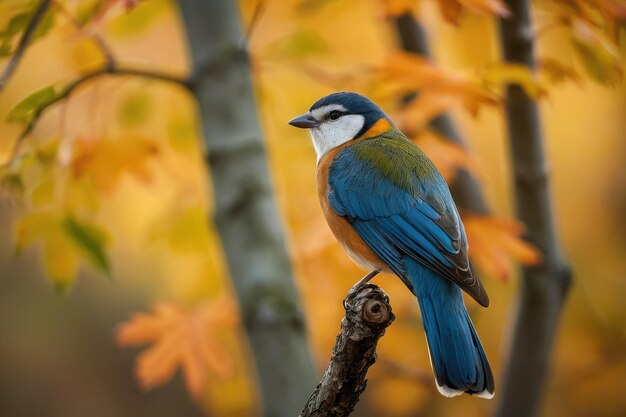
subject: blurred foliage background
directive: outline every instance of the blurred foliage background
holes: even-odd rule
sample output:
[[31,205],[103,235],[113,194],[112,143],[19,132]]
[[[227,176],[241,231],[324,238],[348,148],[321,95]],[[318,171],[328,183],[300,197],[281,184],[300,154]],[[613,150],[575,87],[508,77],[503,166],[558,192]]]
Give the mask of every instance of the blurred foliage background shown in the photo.
[[[212,196],[204,164],[194,99],[183,87],[141,77],[103,76],[82,85],[67,99],[45,111],[10,167],[3,170],[0,203],[0,416],[74,416],[175,415],[252,416],[259,407],[252,368],[217,237],[210,218]],[[626,377],[626,227],[626,93],[621,77],[626,55],[623,22],[615,28],[617,42],[605,52],[576,25],[558,24],[564,13],[559,1],[534,2],[540,62],[556,63],[558,76],[541,83],[500,65],[496,15],[505,13],[498,2],[468,2],[461,16],[443,18],[437,6],[449,11],[453,2],[241,0],[242,23],[247,27],[259,112],[263,125],[271,168],[318,368],[325,369],[342,314],[341,299],[362,273],[343,252],[325,225],[315,194],[315,154],[308,138],[285,122],[306,110],[315,99],[339,89],[354,89],[371,95],[398,121],[408,116],[393,106],[388,93],[372,86],[372,74],[398,59],[399,42],[389,16],[413,11],[428,33],[434,62],[459,80],[478,80],[491,89],[512,78],[536,89],[543,119],[559,233],[575,271],[575,283],[563,315],[554,355],[543,414],[553,416],[618,416],[626,413],[621,387]],[[105,40],[118,62],[184,77],[189,67],[184,30],[174,1],[99,1],[57,0],[44,33],[30,46],[19,68],[0,96],[0,161],[11,159],[16,139],[33,116],[33,104],[17,105],[34,92],[58,89],[106,62],[93,34]],[[397,318],[379,345],[379,362],[371,369],[369,386],[354,415],[361,416],[486,416],[494,403],[465,396],[449,401],[435,391],[416,302],[400,281],[386,275],[376,280],[389,293]],[[469,167],[481,182],[495,217],[513,218],[510,167],[502,109],[497,105],[481,105],[473,112],[453,89],[452,99],[436,109],[450,111],[472,152],[430,146],[441,168]],[[467,304],[499,379],[518,279],[509,273],[509,257],[495,254],[480,269],[493,304],[486,310]],[[24,26],[15,16],[34,9],[32,0],[0,1],[1,65],[7,62],[16,36]],[[616,16],[626,17],[624,2],[597,2],[612,5]],[[149,350],[118,348],[149,342]]]

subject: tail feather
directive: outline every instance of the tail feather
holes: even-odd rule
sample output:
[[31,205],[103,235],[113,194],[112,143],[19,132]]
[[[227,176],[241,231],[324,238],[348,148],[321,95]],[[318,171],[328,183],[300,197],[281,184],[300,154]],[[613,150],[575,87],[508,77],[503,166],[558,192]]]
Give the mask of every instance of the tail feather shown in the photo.
[[420,265],[416,265],[407,271],[419,303],[429,349],[431,364],[433,368],[438,389],[442,395],[451,397],[466,393],[485,398],[492,398],[495,386],[490,366],[479,338],[464,305],[460,288],[454,284],[438,276]]

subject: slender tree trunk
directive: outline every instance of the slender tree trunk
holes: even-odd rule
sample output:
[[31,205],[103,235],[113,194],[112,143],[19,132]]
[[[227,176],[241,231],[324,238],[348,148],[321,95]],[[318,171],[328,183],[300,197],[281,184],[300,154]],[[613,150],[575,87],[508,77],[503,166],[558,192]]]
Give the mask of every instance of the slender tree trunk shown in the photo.
[[[543,262],[540,266],[524,268],[507,368],[495,413],[496,417],[532,417],[538,414],[545,385],[553,342],[556,334],[560,313],[571,282],[571,271],[559,248],[553,219],[548,178],[539,112],[536,104],[518,85],[508,85],[507,90],[506,114],[514,173],[516,205],[519,218],[528,228],[527,239],[540,249],[543,255]],[[502,47],[506,61],[524,64],[531,68],[535,68],[533,37],[528,0],[506,0],[507,5],[512,13],[511,17],[500,22]]]
[[[489,214],[489,209],[483,194],[481,186],[477,179],[464,169],[460,169],[450,186],[451,192],[456,204],[462,212],[483,215]],[[408,13],[395,19],[395,23],[402,46],[405,51],[414,53],[431,59],[427,36],[422,26]],[[444,113],[433,119],[429,124],[431,128],[447,139],[463,147],[467,146],[462,136],[456,128],[453,120],[448,113]]]
[[207,160],[211,175],[215,202],[215,220],[239,300],[242,316],[256,363],[263,405],[263,415],[270,417],[295,417],[316,383],[300,301],[294,285],[291,265],[285,249],[283,229],[275,202],[268,169],[261,128],[259,124],[248,59],[237,9],[237,3],[232,0],[182,0],[180,4],[189,42],[193,68],[191,88],[197,97],[207,152]]

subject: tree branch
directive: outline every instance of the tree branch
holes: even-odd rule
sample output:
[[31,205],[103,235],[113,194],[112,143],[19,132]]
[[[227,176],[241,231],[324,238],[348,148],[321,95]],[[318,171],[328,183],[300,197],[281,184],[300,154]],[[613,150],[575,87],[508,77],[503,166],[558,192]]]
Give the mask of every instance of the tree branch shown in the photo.
[[366,375],[369,368],[377,360],[376,349],[378,341],[384,334],[386,329],[395,319],[387,296],[383,290],[374,284],[366,284],[356,288],[352,288],[344,301],[344,306],[346,313],[341,323],[341,330],[337,338],[328,367],[322,379],[309,398],[299,417],[346,417],[352,412],[367,384]]
[[[544,389],[551,352],[561,310],[572,279],[568,263],[562,255],[555,231],[540,117],[537,105],[519,85],[508,85],[507,90],[506,114],[515,182],[516,206],[519,218],[528,228],[528,240],[543,252],[543,264],[534,268],[524,267],[511,347],[503,383],[495,413],[496,417],[531,417],[538,414]],[[500,21],[502,47],[506,61],[523,64],[534,70],[535,64],[533,34],[528,0],[505,0],[512,17]]]
[[0,168],[4,168],[12,163],[17,155],[22,144],[25,139],[33,130],[45,111],[46,111],[53,105],[70,97],[76,89],[90,81],[101,76],[107,75],[112,76],[132,76],[146,78],[168,83],[176,84],[188,90],[191,88],[188,79],[178,77],[161,72],[131,68],[116,67],[115,65],[108,65],[102,68],[94,70],[80,77],[66,85],[54,98],[38,109],[17,138],[10,156],[4,163],[0,164]]
[[16,50],[1,74],[0,75],[0,91],[1,93],[20,62],[30,42],[35,31],[51,4],[51,0],[43,0],[37,8],[31,20],[25,29],[18,43]]

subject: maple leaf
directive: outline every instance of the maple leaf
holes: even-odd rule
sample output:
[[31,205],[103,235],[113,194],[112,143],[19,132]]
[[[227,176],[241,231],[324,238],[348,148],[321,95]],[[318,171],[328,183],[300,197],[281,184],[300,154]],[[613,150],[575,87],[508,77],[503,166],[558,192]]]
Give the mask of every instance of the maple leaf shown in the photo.
[[504,281],[508,280],[512,272],[512,259],[526,265],[535,265],[541,262],[541,255],[538,249],[521,238],[525,227],[519,222],[513,219],[498,217],[468,214],[462,214],[463,221],[469,244],[469,255],[479,267],[487,273]]
[[93,139],[89,138],[78,138],[74,145],[74,154],[70,165],[74,177],[79,178],[85,176],[89,177],[97,188],[105,193],[110,193],[115,187],[124,174],[129,174],[144,183],[148,183],[153,179],[149,164],[150,160],[159,153],[159,148],[152,140],[139,136],[131,137]]
[[[388,56],[384,63],[378,68],[371,86],[373,94],[382,97],[396,97],[413,93],[419,91],[420,96],[404,110],[418,113],[423,112],[430,116],[434,116],[450,107],[455,103],[461,103],[474,117],[483,105],[496,105],[500,103],[500,99],[491,92],[484,89],[471,77],[466,74],[444,71],[438,68],[428,60],[415,54],[402,52],[398,52]],[[415,115],[415,120],[423,125],[425,116]],[[407,126],[408,130],[416,130],[411,126]],[[404,115],[406,119],[412,116]]]
[[232,329],[237,321],[237,313],[234,301],[226,296],[200,305],[193,309],[187,310],[172,303],[160,303],[154,306],[152,313],[136,313],[130,320],[118,326],[116,338],[119,347],[154,343],[151,347],[139,354],[136,361],[136,376],[142,388],[149,390],[170,380],[178,366],[182,368],[187,389],[195,398],[201,394],[211,374],[219,378],[226,378],[234,375],[234,365],[233,358],[220,341],[220,330]]
[[453,180],[460,169],[465,169],[475,175],[479,173],[479,167],[473,155],[465,148],[441,136],[429,131],[425,131],[416,136],[414,140],[433,162],[444,178],[450,184]]

